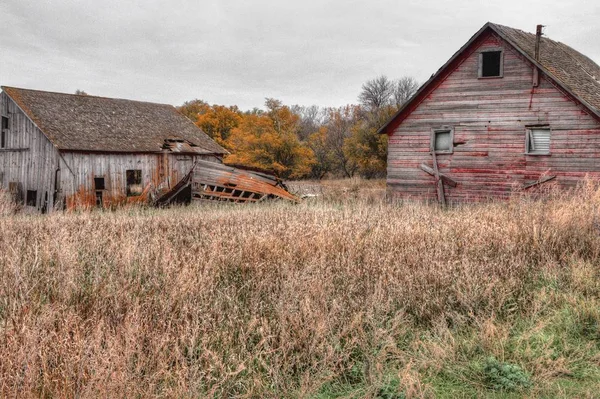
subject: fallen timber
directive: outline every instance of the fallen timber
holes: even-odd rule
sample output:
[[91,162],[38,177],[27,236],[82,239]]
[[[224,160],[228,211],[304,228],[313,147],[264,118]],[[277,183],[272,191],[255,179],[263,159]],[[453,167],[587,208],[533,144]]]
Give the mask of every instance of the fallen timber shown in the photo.
[[265,173],[239,167],[233,167],[213,162],[198,160],[187,175],[170,190],[155,201],[156,206],[163,206],[175,203],[189,203],[193,201],[220,201],[242,203],[259,202],[270,199],[279,199],[298,202],[298,198],[289,192],[282,180],[275,176]]

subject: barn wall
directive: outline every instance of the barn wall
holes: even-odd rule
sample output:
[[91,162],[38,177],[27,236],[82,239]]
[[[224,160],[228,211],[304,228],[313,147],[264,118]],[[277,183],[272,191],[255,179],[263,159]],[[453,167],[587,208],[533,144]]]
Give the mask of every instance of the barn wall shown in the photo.
[[[196,158],[218,162],[218,158],[204,155],[192,155],[169,153],[129,154],[69,152],[60,152],[67,167],[61,172],[61,186],[65,196],[67,209],[79,206],[96,206],[96,191],[102,191],[102,204],[106,207],[125,203],[140,202],[145,202],[152,196],[168,190],[178,183],[191,169]],[[144,190],[143,195],[127,197],[126,170],[141,170]],[[93,183],[96,177],[104,177],[105,190],[97,190]]]
[[[388,158],[388,192],[392,197],[436,200],[436,192],[433,177],[418,168],[422,162],[432,167],[432,157],[430,153],[430,137],[432,128],[450,126],[454,128],[454,154],[437,154],[440,171],[458,182],[457,188],[444,187],[449,201],[477,201],[495,197],[507,197],[517,188],[537,180],[543,173],[557,176],[553,183],[565,188],[574,186],[586,176],[600,179],[600,124],[583,106],[578,105],[542,75],[538,88],[532,88],[533,66],[513,48],[495,35],[489,34],[466,56],[460,65],[439,84],[390,135]],[[478,79],[478,51],[497,47],[504,48],[504,78]],[[551,155],[525,155],[526,125],[549,124],[551,131]]]
[[55,148],[45,136],[12,100],[4,93],[0,93],[0,113],[9,119],[9,130],[7,134],[5,148],[0,149],[0,186],[4,189],[8,190],[12,183],[20,189],[17,195],[19,201],[25,202],[28,190],[36,190],[35,207],[25,205],[27,209],[43,209],[50,211],[54,202],[55,175],[59,165],[59,156]]

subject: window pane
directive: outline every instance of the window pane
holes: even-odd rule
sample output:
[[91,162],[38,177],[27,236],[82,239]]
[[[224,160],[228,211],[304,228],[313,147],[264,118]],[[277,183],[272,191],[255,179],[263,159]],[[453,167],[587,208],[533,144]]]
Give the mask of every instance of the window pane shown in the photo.
[[536,154],[550,154],[550,130],[546,129],[533,129],[530,131],[533,147],[534,148],[530,148],[529,153]]
[[438,151],[450,151],[452,147],[451,139],[451,135],[450,131],[442,131],[440,132],[435,132],[435,150]]
[[501,51],[492,51],[488,52],[482,52],[482,77],[499,77],[501,68],[500,69],[501,59]]

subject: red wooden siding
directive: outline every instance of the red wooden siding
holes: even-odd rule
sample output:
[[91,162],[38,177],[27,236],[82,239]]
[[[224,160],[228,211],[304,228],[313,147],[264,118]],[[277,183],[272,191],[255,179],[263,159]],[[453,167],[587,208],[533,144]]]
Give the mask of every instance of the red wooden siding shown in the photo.
[[[542,75],[538,87],[532,88],[533,66],[508,44],[494,34],[488,33],[475,42],[472,48],[466,50],[463,58],[419,104],[415,106],[389,137],[388,168],[388,193],[393,197],[400,198],[437,199],[434,178],[419,168],[421,162],[431,166],[430,141],[431,129],[446,126],[454,127],[454,154],[437,154],[440,172],[459,182],[456,188],[444,187],[449,201],[478,201],[494,197],[508,198],[512,191],[536,180],[544,173],[558,176],[552,183],[564,187],[572,187],[587,175],[600,179],[600,122]],[[504,78],[478,79],[478,51],[498,47],[504,48]],[[551,155],[525,155],[526,125],[548,124],[551,130]]]

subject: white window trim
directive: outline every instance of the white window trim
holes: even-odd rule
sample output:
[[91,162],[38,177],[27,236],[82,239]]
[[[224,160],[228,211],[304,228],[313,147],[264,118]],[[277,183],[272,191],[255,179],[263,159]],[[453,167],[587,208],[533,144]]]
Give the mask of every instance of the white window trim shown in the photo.
[[[487,48],[479,52],[478,57],[478,79],[496,79],[503,78],[504,72],[504,49],[500,47],[495,48]],[[487,53],[490,52],[500,52],[500,69],[499,76],[483,76],[483,53]]]
[[[439,128],[434,128],[431,130],[430,141],[430,150],[431,152],[435,151],[436,154],[452,154],[454,147],[454,128],[449,126],[443,126]],[[435,138],[437,133],[442,133],[445,132],[450,132],[450,150],[435,150]]]
[[[526,129],[525,144],[525,155],[536,156],[547,156],[551,155],[552,131],[549,126],[538,126],[540,127],[531,126]],[[535,148],[531,148],[533,144],[532,130],[547,130],[549,133],[549,147],[548,152],[542,153],[534,153],[530,151],[535,151]]]

